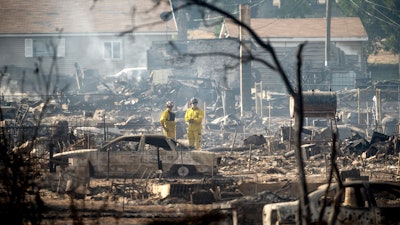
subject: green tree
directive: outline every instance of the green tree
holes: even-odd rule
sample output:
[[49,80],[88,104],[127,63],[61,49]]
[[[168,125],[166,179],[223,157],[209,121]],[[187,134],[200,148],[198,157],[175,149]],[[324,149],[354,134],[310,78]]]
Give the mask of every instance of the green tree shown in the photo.
[[[186,6],[181,10],[185,15],[188,21],[188,28],[192,29],[196,29],[200,27],[202,21],[208,25],[213,24],[213,25],[222,23],[222,18],[220,14],[216,13],[198,5],[194,3],[190,4],[192,3],[184,5]],[[206,3],[214,5],[220,8],[234,16],[238,17],[239,14],[238,9],[240,4],[245,4],[250,6],[255,7],[261,4],[265,0],[221,0],[215,1],[217,0],[205,0]],[[172,0],[171,3],[176,8],[181,4],[188,3],[184,0]]]
[[345,16],[358,16],[363,23],[369,38],[367,49],[367,53],[375,53],[382,49],[396,54],[400,53],[400,1],[396,0],[341,0],[338,4]]
[[314,0],[281,0],[280,3],[280,7],[276,11],[274,16],[280,18],[303,18],[311,16],[315,12],[314,9],[317,4],[318,3]]

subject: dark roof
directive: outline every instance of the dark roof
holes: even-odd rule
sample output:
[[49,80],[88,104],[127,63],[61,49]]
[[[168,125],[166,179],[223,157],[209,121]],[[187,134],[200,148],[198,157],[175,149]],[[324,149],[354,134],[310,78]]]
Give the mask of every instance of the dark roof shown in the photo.
[[1,0],[0,5],[0,35],[41,34],[58,34],[61,28],[64,34],[111,33],[119,33],[137,27],[134,32],[137,33],[157,33],[176,32],[177,28],[174,19],[165,22],[160,18],[161,13],[171,11],[170,5],[163,1],[158,5],[155,5],[155,1],[145,0],[50,0],[36,0],[32,1],[22,0]]
[[[286,38],[309,39],[324,38],[326,35],[326,18],[291,18],[287,19],[271,18],[262,19],[258,18],[252,18],[250,22],[250,27],[262,38],[279,38],[281,39]],[[361,40],[366,41],[368,37],[359,17],[335,17],[331,19],[331,39],[355,40],[359,41]],[[238,37],[238,26],[229,20],[226,20],[226,31],[228,32],[230,37]]]

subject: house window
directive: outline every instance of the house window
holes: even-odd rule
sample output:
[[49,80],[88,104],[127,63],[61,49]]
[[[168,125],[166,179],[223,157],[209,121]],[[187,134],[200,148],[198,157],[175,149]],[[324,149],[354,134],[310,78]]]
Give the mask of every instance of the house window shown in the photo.
[[119,41],[107,41],[109,42],[104,42],[104,58],[106,59],[110,59],[115,60],[122,59],[122,55],[121,42]]
[[53,57],[56,52],[58,58],[59,57],[65,57],[65,38],[61,38],[56,40],[44,39],[25,39],[25,57]]

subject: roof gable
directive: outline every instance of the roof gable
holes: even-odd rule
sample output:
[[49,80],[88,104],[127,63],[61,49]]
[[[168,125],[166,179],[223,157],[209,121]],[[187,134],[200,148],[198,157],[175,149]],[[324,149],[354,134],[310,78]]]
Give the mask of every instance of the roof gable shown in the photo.
[[[262,38],[298,38],[307,39],[324,38],[326,35],[326,18],[304,18],[298,19],[292,18],[288,19],[270,18],[263,19],[257,18],[252,18],[250,22],[251,26],[258,35]],[[340,39],[367,40],[367,35],[359,17],[336,17],[331,19],[331,39]],[[230,20],[225,20],[225,33],[228,33],[230,37],[238,37],[238,26]]]
[[79,33],[117,33],[137,27],[134,32],[138,33],[171,32],[176,32],[177,28],[174,19],[164,22],[160,16],[162,12],[171,12],[171,6],[165,1],[160,1],[160,5],[155,5],[154,1],[128,0],[104,0],[100,1],[88,0],[67,0],[63,1],[57,0],[2,0],[0,10],[0,34],[40,34],[59,33],[61,29],[64,34]]

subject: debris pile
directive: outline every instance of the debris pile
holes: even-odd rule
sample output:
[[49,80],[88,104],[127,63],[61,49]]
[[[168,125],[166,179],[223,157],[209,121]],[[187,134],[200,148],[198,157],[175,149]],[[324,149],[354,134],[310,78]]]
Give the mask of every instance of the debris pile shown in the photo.
[[[162,205],[186,203],[197,204],[205,204],[230,201],[232,207],[238,207],[243,210],[240,205],[258,202],[258,207],[265,203],[284,201],[297,197],[286,187],[298,182],[293,134],[293,119],[289,117],[288,95],[269,93],[268,106],[270,112],[267,117],[251,113],[240,116],[240,108],[235,105],[234,112],[225,114],[219,94],[212,85],[212,92],[204,97],[206,117],[202,137],[202,151],[214,151],[220,158],[219,173],[212,176],[191,180],[154,177],[144,177],[140,179],[113,179],[108,181],[97,179],[90,180],[89,192],[83,191],[79,197],[88,200],[100,202],[107,201],[122,205]],[[183,80],[178,77],[165,84],[131,83],[121,78],[105,80],[97,84],[99,93],[60,93],[52,98],[49,105],[44,105],[46,99],[29,99],[25,98],[20,101],[2,101],[5,111],[1,124],[10,139],[11,150],[24,152],[26,144],[39,121],[35,150],[30,153],[42,159],[40,168],[49,172],[46,176],[48,191],[44,195],[52,196],[65,194],[57,187],[70,185],[59,177],[60,170],[55,173],[50,155],[59,152],[87,148],[96,148],[121,135],[146,133],[155,134],[163,133],[158,121],[166,101],[175,101],[177,120],[177,141],[186,144],[186,125],[183,120],[184,114],[187,107],[187,100],[205,90],[207,86],[200,85],[207,80]],[[361,117],[365,115],[343,107],[337,121],[307,118],[302,133],[302,151],[308,183],[326,183],[331,167],[332,147],[338,151],[335,161],[340,171],[358,170],[360,177],[371,179],[397,180],[399,173],[399,157],[398,124],[396,120],[388,116],[382,121],[382,131],[371,126],[355,125],[354,115]],[[172,186],[167,195],[154,191],[153,186],[162,186],[167,184]],[[346,99],[352,102],[355,98],[353,93],[346,93],[340,104]],[[266,191],[273,184],[281,184],[274,187],[276,191]],[[332,140],[332,132],[338,132],[337,140]]]

